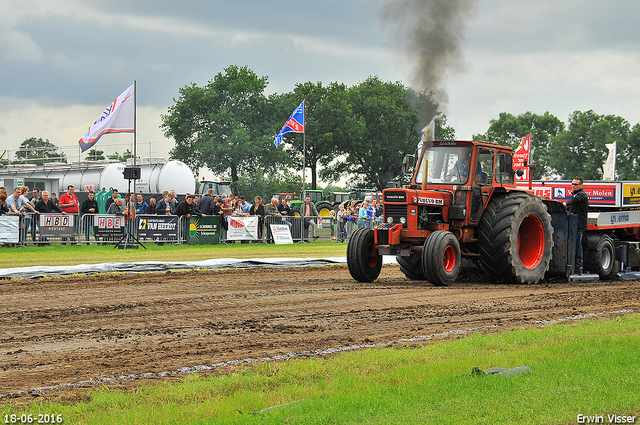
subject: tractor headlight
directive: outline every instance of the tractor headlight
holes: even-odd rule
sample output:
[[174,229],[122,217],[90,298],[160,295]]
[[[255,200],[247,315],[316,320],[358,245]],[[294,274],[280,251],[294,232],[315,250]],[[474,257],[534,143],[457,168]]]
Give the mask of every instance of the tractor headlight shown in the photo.
[[405,217],[401,217],[400,219],[400,223],[404,225],[406,223],[406,219]]
[[389,216],[388,218],[387,216],[387,223],[389,223],[389,224],[393,223],[393,217]]

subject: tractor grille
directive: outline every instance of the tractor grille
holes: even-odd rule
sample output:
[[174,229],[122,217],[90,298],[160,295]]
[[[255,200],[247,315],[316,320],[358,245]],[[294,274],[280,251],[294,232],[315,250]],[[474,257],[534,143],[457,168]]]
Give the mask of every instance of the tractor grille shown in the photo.
[[383,204],[386,203],[391,203],[406,202],[407,196],[406,197],[406,192],[402,191],[385,191],[384,194],[384,200]]
[[403,217],[405,218],[405,223],[403,224],[403,228],[407,228],[408,209],[406,204],[400,205],[394,205],[384,204],[384,219],[387,224],[389,217],[393,218],[392,224],[397,224],[401,223],[400,218]]
[[380,245],[388,245],[389,243],[389,229],[393,227],[395,225],[393,224],[384,224],[379,226],[375,229],[377,236],[377,243]]

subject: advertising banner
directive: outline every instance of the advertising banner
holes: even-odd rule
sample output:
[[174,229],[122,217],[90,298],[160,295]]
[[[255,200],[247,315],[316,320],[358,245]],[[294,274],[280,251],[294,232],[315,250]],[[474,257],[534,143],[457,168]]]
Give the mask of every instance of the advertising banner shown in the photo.
[[[587,194],[589,199],[589,205],[592,207],[614,207],[618,208],[623,206],[622,191],[622,183],[618,182],[585,182],[583,188]],[[572,195],[571,181],[533,181],[532,186],[535,196],[556,200],[562,202],[568,200]],[[528,189],[528,182],[516,182],[517,187],[523,189]],[[631,193],[631,187],[628,192]],[[630,195],[630,199],[634,198]]]
[[173,240],[177,239],[178,233],[178,216],[148,215],[136,215],[137,231],[137,236],[141,238],[167,240]]
[[94,230],[96,237],[124,237],[125,216],[117,216],[110,214],[99,214],[93,216]]
[[219,242],[221,230],[220,223],[221,218],[218,216],[208,216],[204,217],[198,216],[193,216],[187,219],[186,244],[218,244]]
[[228,226],[227,235],[227,240],[258,240],[258,225],[259,221],[258,216],[239,217],[235,216],[228,216],[227,219]]
[[632,183],[623,183],[623,206],[640,206],[640,182],[634,182]]
[[270,226],[273,237],[274,244],[294,244],[292,239],[290,230],[288,225],[284,224],[271,224]]
[[41,236],[57,238],[61,237],[70,238],[75,236],[74,226],[74,222],[77,217],[73,214],[39,214],[39,229]]
[[5,243],[19,243],[19,216],[15,215],[2,215],[0,218],[0,242]]

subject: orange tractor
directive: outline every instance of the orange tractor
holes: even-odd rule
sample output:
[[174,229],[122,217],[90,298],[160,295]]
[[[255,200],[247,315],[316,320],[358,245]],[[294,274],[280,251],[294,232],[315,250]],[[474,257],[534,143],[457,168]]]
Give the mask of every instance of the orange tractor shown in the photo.
[[[374,229],[360,228],[350,237],[347,252],[347,262],[351,277],[362,282],[371,282],[379,276],[383,255],[395,255],[402,271],[409,279],[426,280],[435,285],[441,286],[454,282],[460,271],[462,258],[472,259],[492,282],[535,284],[551,269],[568,276],[572,271],[575,247],[570,235],[575,235],[575,220],[568,219],[565,209],[560,202],[538,198],[526,190],[515,188],[512,149],[491,143],[475,141],[435,141],[421,151],[410,186],[383,190],[384,223]],[[410,159],[405,156],[403,171],[407,170]]]

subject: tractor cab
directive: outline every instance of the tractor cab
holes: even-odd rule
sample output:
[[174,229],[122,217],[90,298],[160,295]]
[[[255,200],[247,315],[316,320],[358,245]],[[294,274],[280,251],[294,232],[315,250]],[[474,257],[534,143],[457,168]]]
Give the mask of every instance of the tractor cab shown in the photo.
[[[485,142],[459,141],[435,141],[423,149],[411,183],[406,189],[416,190],[417,205],[428,204],[432,206],[418,221],[418,228],[433,228],[428,223],[446,223],[450,226],[461,227],[477,224],[482,212],[491,198],[494,190],[507,191],[514,187],[514,175],[512,167],[512,149]],[[399,189],[388,189],[384,191],[394,193]],[[403,162],[408,165],[408,159]]]

